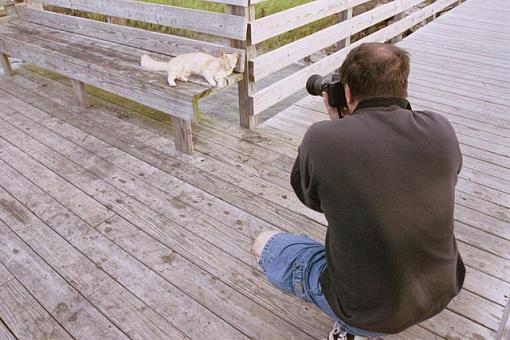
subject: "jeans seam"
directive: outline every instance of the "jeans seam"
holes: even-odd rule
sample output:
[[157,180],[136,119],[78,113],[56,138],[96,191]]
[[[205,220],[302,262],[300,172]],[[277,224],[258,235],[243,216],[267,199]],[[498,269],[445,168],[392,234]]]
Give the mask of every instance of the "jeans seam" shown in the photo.
[[287,234],[283,232],[278,232],[270,237],[268,241],[265,244],[261,252],[261,254],[258,263],[261,268],[264,272],[264,274],[267,270],[266,269],[267,265],[270,260],[271,259],[267,259],[267,251],[275,239],[280,236]]

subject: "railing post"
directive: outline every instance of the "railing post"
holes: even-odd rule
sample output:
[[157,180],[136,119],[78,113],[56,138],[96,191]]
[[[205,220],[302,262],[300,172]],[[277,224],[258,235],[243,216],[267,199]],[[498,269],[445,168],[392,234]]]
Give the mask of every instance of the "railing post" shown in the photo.
[[4,71],[5,76],[10,77],[12,77],[14,74],[13,70],[10,63],[7,55],[3,53],[0,53],[0,64],[2,68]]
[[[255,122],[253,99],[249,96],[256,91],[256,83],[251,79],[250,74],[249,61],[253,59],[256,55],[256,47],[251,44],[251,35],[248,29],[246,41],[241,41],[233,39],[231,41],[231,47],[233,47],[245,50],[245,66],[243,80],[238,83],[239,110],[240,114],[240,126],[249,129],[254,128]],[[255,19],[255,6],[250,3],[250,0],[247,7],[231,5],[227,5],[227,13],[234,15],[244,16],[247,23]]]
[[[403,35],[402,33],[396,36],[392,39],[390,41],[391,44],[394,44],[402,40],[403,39]],[[402,12],[394,16],[394,20],[392,21],[396,22],[400,20],[405,16],[404,12]]]
[[[353,7],[348,9],[341,12],[337,13],[337,23],[342,22],[351,19],[353,15]],[[349,36],[342,40],[337,43],[337,50],[339,50],[345,47],[350,45],[351,41],[351,36]]]
[[120,25],[127,26],[127,19],[123,18],[108,16],[106,16],[106,19],[108,23],[116,24]]
[[36,1],[28,0],[26,0],[27,7],[34,8],[34,9],[38,9],[42,10],[43,8],[43,4]]

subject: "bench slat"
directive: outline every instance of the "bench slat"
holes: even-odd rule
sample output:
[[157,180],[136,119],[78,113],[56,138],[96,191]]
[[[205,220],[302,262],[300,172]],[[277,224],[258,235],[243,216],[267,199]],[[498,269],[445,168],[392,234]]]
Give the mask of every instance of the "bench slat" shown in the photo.
[[[58,47],[63,54],[68,55],[72,58],[78,57],[78,61],[87,65],[93,62],[92,65],[104,65],[115,74],[120,74],[142,80],[142,84],[155,84],[171,91],[170,95],[183,92],[186,96],[192,93],[201,98],[215,92],[220,91],[225,87],[211,91],[203,91],[211,86],[201,77],[192,75],[189,79],[189,83],[180,83],[178,87],[174,88],[170,88],[166,82],[166,72],[159,72],[147,71],[140,66],[140,59],[142,55],[149,54],[156,59],[162,61],[167,61],[169,58],[165,55],[152,53],[136,48],[67,32],[44,26],[18,20],[17,22],[4,25],[5,28],[22,32],[42,43],[46,43],[47,48],[54,50]],[[227,82],[226,87],[234,84],[242,79],[242,74],[234,73],[226,79]],[[192,85],[197,85],[199,87],[191,88]]]
[[222,37],[246,41],[247,23],[244,17],[220,13],[150,3],[146,3],[130,0],[43,0],[38,2],[50,5],[95,13],[145,22],[171,27],[185,29],[197,32],[205,33]]
[[[5,52],[22,59],[72,78],[117,94],[185,120],[194,119],[194,97],[198,94],[209,91],[209,89],[188,83],[181,84],[177,89],[150,83],[131,74],[123,74],[97,64],[86,63],[76,57],[72,57],[73,51],[66,52],[61,48],[33,38],[22,32],[8,30],[4,27],[0,27],[0,51]],[[184,92],[188,90],[188,95]]]
[[152,32],[127,26],[115,25],[88,19],[66,15],[24,7],[18,7],[17,12],[19,18],[26,21],[82,35],[100,39],[125,45],[171,56],[175,56],[185,53],[202,52],[217,56],[221,50],[230,53],[238,52],[240,56],[240,62],[235,70],[242,73],[244,69],[244,50],[232,48],[210,43],[157,32]]

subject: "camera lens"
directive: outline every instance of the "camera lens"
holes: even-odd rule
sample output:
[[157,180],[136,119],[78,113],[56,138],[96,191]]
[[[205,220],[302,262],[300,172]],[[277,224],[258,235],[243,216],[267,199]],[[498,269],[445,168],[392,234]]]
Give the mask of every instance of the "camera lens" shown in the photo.
[[322,96],[322,77],[319,75],[315,74],[315,75],[310,76],[306,83],[306,88],[309,94],[315,96]]

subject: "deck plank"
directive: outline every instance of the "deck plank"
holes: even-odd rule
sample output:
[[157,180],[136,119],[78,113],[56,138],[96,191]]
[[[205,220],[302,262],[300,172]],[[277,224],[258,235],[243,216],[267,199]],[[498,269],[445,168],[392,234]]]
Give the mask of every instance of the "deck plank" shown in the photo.
[[44,309],[17,280],[12,280],[0,287],[0,317],[18,339],[73,339]]
[[[88,181],[78,177],[83,174],[79,167],[55,153],[32,141],[27,141],[20,137],[13,137],[13,130],[8,133],[5,129],[3,134],[10,137],[10,142],[17,143],[17,147],[22,147],[27,151],[31,150],[34,157],[48,167],[61,169],[59,173],[72,183],[90,194],[94,193],[94,197],[103,204],[110,206],[112,210],[132,221],[138,226],[165,241],[172,248],[179,252],[184,252],[188,258],[192,259],[213,274],[221,277],[231,284],[237,285],[242,284],[246,294],[274,311],[279,315],[294,323],[298,320],[302,328],[305,323],[311,324],[308,331],[313,334],[318,332],[317,325],[325,325],[326,319],[314,310],[300,308],[293,298],[282,294],[273,296],[275,290],[259,273],[258,277],[253,277],[253,269],[244,269],[237,260],[210,243],[205,242],[168,219],[124,194],[120,194],[110,185],[103,183],[97,188],[98,178],[89,174]],[[53,141],[53,146],[59,148],[62,152],[62,141],[57,142]],[[36,133],[38,129],[31,124],[29,133]],[[16,120],[11,116],[10,120],[13,124]],[[72,153],[67,153],[67,157],[72,157]],[[39,138],[45,138],[43,134]],[[80,161],[86,161],[79,157]],[[260,290],[261,286],[266,290]],[[51,142],[51,138],[46,141]]]
[[[79,339],[103,338],[114,339],[128,339],[124,334],[72,287],[26,244],[0,219],[0,260],[15,277],[20,282],[72,337]],[[7,193],[1,188],[0,193],[2,197],[2,203],[12,202],[12,196],[8,195],[8,201],[3,198]],[[25,219],[24,212],[18,213],[16,217]],[[1,219],[4,220],[5,211],[0,208]]]
[[[51,229],[30,211],[3,190],[0,193],[3,202],[9,205],[9,210],[0,214],[1,218],[36,251],[43,256],[46,261],[54,266],[55,270],[64,277],[89,301],[111,320],[115,320],[117,325],[127,334],[131,337],[141,339],[148,335],[154,338],[165,338],[169,337],[180,339],[187,338],[152,310],[148,308],[124,288],[105,274],[99,266],[87,259],[65,241],[61,236]],[[58,206],[54,206],[45,201],[50,197],[10,169],[3,162],[0,166],[2,175],[1,186],[8,189],[17,198],[26,194],[31,201],[27,202],[32,210],[41,210],[45,215],[58,221],[61,228],[59,232],[66,235],[79,231],[80,219],[71,223],[64,218],[72,215],[68,210],[58,211]],[[16,211],[17,215],[9,214],[10,211]]]
[[[99,287],[89,298],[94,304],[106,308],[113,308],[107,304],[122,301],[132,304],[132,311],[140,310],[147,318],[133,315],[132,320],[132,329],[128,332],[132,338],[135,333],[153,338],[164,338],[170,336],[183,336],[179,333],[174,331],[167,331],[168,323],[163,320],[152,315],[154,310],[188,335],[195,337],[205,331],[216,336],[222,335],[240,339],[244,336],[170,284],[142,265],[114,244],[103,237],[91,226],[85,223],[59,203],[47,195],[43,191],[15,172],[0,161],[0,171],[4,177],[9,179],[10,183],[0,180],[0,185],[7,187],[16,194],[17,198],[32,209],[42,220],[61,234],[81,252],[118,282],[126,289],[122,289],[118,284],[108,283]],[[26,167],[35,170],[35,174],[43,174],[50,171],[38,168],[36,162],[25,159]],[[146,306],[133,299],[126,290],[133,292]],[[145,282],[144,286],[138,286],[138,282]],[[33,176],[24,172],[25,176],[33,178]],[[111,318],[120,322],[113,314]],[[148,291],[144,291],[147,286],[152,288]],[[115,308],[123,310],[123,305]],[[108,298],[111,293],[115,298]],[[38,182],[43,187],[44,183]],[[121,317],[127,318],[126,314]],[[161,328],[162,332],[156,328]]]
[[[193,128],[198,152],[193,157],[175,152],[168,117],[142,106],[102,92],[89,93],[93,108],[84,111],[72,104],[72,92],[67,79],[38,70],[22,68],[12,80],[0,79],[0,200],[0,264],[0,298],[0,317],[0,338],[35,337],[55,329],[76,338],[142,338],[142,333],[156,339],[174,331],[176,337],[199,335],[199,324],[206,324],[207,333],[216,339],[221,332],[224,338],[324,338],[331,324],[317,309],[279,292],[266,281],[250,252],[250,244],[259,231],[272,228],[308,234],[322,241],[327,223],[322,215],[305,209],[292,192],[288,178],[302,136],[313,122],[327,118],[320,98],[307,97],[251,131],[209,116]],[[456,190],[455,227],[458,245],[468,269],[465,287],[444,312],[400,334],[384,337],[390,339],[493,339],[502,320],[510,289],[510,107],[509,25],[500,19],[507,14],[507,2],[496,0],[468,0],[399,43],[413,54],[409,97],[414,107],[439,112],[451,122],[459,137],[465,164]],[[34,305],[33,311],[23,310],[22,305]],[[29,231],[19,219],[35,227]],[[33,320],[23,326],[19,320]]]

